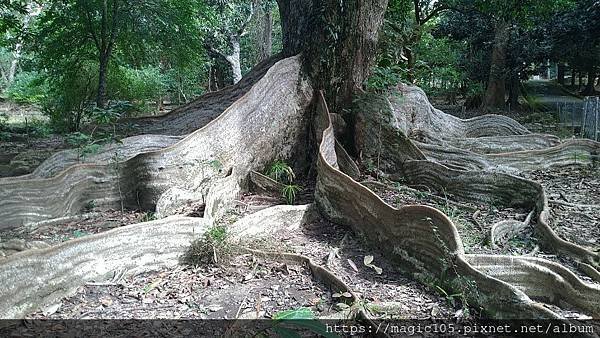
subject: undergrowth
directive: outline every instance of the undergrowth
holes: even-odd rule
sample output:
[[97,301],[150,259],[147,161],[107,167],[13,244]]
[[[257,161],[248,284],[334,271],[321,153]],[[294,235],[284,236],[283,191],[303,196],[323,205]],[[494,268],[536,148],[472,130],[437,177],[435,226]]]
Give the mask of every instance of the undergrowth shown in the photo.
[[194,266],[221,265],[230,261],[234,254],[234,247],[231,242],[229,234],[226,227],[221,225],[210,227],[199,239],[193,241],[187,252],[185,254],[183,259],[185,263]]

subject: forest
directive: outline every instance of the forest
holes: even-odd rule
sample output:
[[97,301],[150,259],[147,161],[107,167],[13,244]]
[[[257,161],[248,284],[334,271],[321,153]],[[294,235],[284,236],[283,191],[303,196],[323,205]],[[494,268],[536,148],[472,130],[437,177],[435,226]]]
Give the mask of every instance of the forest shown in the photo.
[[[330,330],[332,324],[347,323],[375,328],[395,321],[440,322],[471,330],[492,321],[521,319],[573,325],[594,337],[600,328],[600,251],[600,0],[0,0],[0,319],[20,319],[0,327],[8,337],[66,331],[47,324],[66,319],[222,319],[214,335],[205,327],[189,329],[210,336],[345,336],[349,332]],[[139,320],[125,330],[114,325],[102,327],[107,336],[158,335],[153,326]],[[70,334],[95,336],[98,327],[75,321]]]

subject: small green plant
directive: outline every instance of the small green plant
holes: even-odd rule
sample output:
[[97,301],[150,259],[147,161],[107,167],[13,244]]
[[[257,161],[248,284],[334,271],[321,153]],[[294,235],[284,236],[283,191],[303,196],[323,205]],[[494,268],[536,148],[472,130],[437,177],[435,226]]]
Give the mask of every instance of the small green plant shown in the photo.
[[89,234],[88,233],[84,231],[78,229],[78,230],[73,231],[73,237],[76,238],[80,238],[85,236]]
[[223,168],[223,164],[217,159],[210,161],[209,164],[214,170],[220,172]]
[[452,307],[456,307],[457,304],[456,299],[461,300],[464,298],[462,293],[449,294],[448,292],[438,285],[435,285],[435,288],[443,295],[446,300]]
[[285,186],[284,186],[282,190],[282,195],[288,204],[294,204],[295,201],[297,196],[297,193],[301,191],[301,189],[298,185],[294,184],[289,184]]
[[284,184],[291,184],[295,179],[295,175],[291,167],[283,161],[279,160],[273,163],[270,167],[267,173],[268,176],[277,181]]
[[192,242],[192,244],[184,256],[184,260],[187,264],[195,266],[206,265],[217,265],[229,261],[233,253],[233,247],[229,240],[229,235],[225,226],[217,225],[219,226],[214,226],[207,230],[201,238]]
[[153,212],[146,212],[142,217],[141,222],[148,222],[153,221],[157,219],[156,214]]
[[96,204],[94,200],[89,200],[84,206],[84,211],[89,212],[96,208]]

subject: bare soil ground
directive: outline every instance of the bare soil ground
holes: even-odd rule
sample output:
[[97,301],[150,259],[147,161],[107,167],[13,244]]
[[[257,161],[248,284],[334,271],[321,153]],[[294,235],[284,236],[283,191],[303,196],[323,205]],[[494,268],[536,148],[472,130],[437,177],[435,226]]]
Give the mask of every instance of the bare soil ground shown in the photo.
[[77,294],[48,309],[32,314],[29,318],[46,319],[157,319],[221,319],[244,318],[269,318],[278,312],[292,308],[307,307],[317,314],[326,315],[335,309],[331,293],[325,286],[312,278],[310,271],[307,266],[289,265],[262,259],[247,254],[238,256],[226,266],[211,266],[197,267],[181,266],[171,269],[140,274],[109,283],[90,283],[80,288]]
[[554,230],[563,238],[596,251],[600,250],[600,169],[563,168],[558,170],[548,171],[536,171],[525,176],[542,184],[547,191],[549,200],[559,201],[565,204],[551,203],[551,212]]
[[[229,318],[271,318],[276,312],[307,306],[319,317],[326,317],[345,309],[346,297],[340,295],[340,290],[331,290],[314,278],[307,266],[287,264],[243,254],[235,257],[231,262],[218,266],[206,266],[194,267],[183,264],[175,268],[141,274],[124,278],[117,273],[110,283],[89,283],[78,290],[77,294],[38,312],[31,314],[30,318],[70,319],[75,318]],[[428,288],[414,281],[395,264],[367,246],[348,229],[319,219],[292,233],[277,233],[274,238],[247,243],[248,247],[269,252],[294,253],[311,258],[313,262],[327,268],[343,281],[362,299],[376,304],[390,302],[401,304],[398,311],[391,313],[373,313],[374,317],[422,319],[439,318],[455,318],[461,320],[468,315],[471,321],[478,311],[472,308],[469,315],[457,299],[448,299]],[[240,197],[239,204],[228,213],[228,224],[247,214],[282,202],[280,198],[250,194]],[[373,264],[382,269],[380,274],[374,269],[363,264],[364,258],[369,255],[373,256]]]

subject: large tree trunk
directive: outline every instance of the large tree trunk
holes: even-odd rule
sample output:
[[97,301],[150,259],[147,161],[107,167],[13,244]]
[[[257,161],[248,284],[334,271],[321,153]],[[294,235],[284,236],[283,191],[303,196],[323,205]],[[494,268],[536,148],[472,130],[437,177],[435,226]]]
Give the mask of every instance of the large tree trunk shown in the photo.
[[265,6],[262,11],[259,18],[259,28],[257,36],[258,56],[258,62],[262,62],[270,57],[272,52],[272,32],[273,22],[272,11],[270,6]]
[[[277,159],[287,159],[303,153],[309,129],[319,141],[314,189],[316,210],[328,220],[349,226],[386,254],[387,258],[423,282],[440,281],[443,287],[496,318],[558,318],[562,316],[542,306],[550,293],[552,302],[598,317],[600,291],[558,264],[541,258],[466,253],[457,226],[440,208],[418,205],[391,206],[358,180],[361,171],[337,142],[328,108],[320,89],[327,91],[336,112],[343,114],[345,105],[353,104],[372,158],[382,156],[381,167],[390,178],[415,187],[421,186],[471,203],[526,208],[536,220],[535,231],[545,248],[596,268],[600,258],[596,253],[558,238],[550,227],[548,197],[539,183],[496,171],[503,166],[519,172],[538,169],[541,161],[562,167],[572,163],[575,151],[581,155],[573,160],[588,167],[600,146],[592,141],[571,140],[552,148],[559,140],[532,134],[514,120],[497,115],[461,120],[433,108],[420,88],[399,85],[394,93],[356,95],[369,72],[386,0],[281,0],[288,54],[303,52],[304,71],[298,56],[258,66],[269,68],[246,77],[237,85],[207,95],[160,118],[145,119],[150,124],[168,124],[170,132],[183,125],[191,134],[182,139],[148,135],[123,140],[121,160],[103,157],[117,148],[104,148],[100,157],[85,160],[87,165],[74,165],[59,159],[64,171],[55,165],[45,167],[55,172],[45,179],[15,178],[0,182],[0,226],[24,225],[79,213],[92,201],[111,206],[124,201],[128,207],[155,211],[160,218],[176,212],[189,201],[205,204],[202,219],[170,218],[120,228],[104,234],[92,235],[44,250],[32,250],[0,261],[0,273],[7,281],[0,290],[0,316],[7,318],[21,317],[38,308],[55,304],[87,281],[102,282],[119,272],[140,272],[176,264],[184,246],[222,218],[245,189],[253,170],[261,170]],[[503,222],[493,225],[488,233],[492,246],[507,236],[519,235],[528,222]],[[290,214],[277,214],[287,223],[273,221],[263,214],[255,213],[239,221],[251,223],[249,217],[286,234],[302,226],[289,221]],[[358,314],[371,322],[367,298],[355,295],[351,308],[361,308]],[[213,122],[199,130],[198,119],[207,118]],[[426,135],[432,143],[415,142],[414,136]],[[349,290],[343,282],[331,283],[338,290]],[[300,211],[294,219],[313,219]],[[207,116],[205,108],[219,111]],[[273,255],[289,257],[283,250]],[[241,233],[231,225],[232,234]]]
[[506,57],[506,51],[509,39],[509,25],[505,22],[501,21],[496,24],[495,31],[495,35],[491,61],[489,78],[487,88],[484,97],[482,107],[485,111],[496,110],[500,110],[505,108],[505,79]]
[[[361,0],[341,2],[336,0],[278,0],[282,21],[283,42],[284,54],[291,55],[303,52],[305,64],[316,88],[325,90],[327,101],[334,112],[340,113],[345,103],[349,103],[353,93],[362,86],[368,75],[375,56],[379,30],[382,24],[388,0]],[[299,16],[298,13],[307,13]]]
[[[302,52],[304,59],[304,66],[311,80],[313,87],[324,91],[325,98],[332,112],[340,114],[348,127],[341,131],[340,139],[351,154],[357,155],[354,126],[355,118],[352,114],[346,113],[354,94],[361,91],[375,57],[379,30],[382,25],[388,0],[358,0],[354,1],[322,0],[278,0],[282,23],[283,43],[283,52],[287,55],[293,55]],[[298,13],[307,13],[299,16]]]

